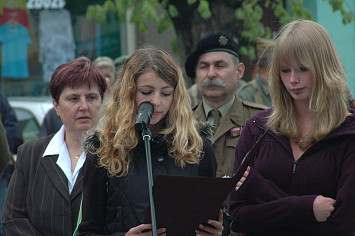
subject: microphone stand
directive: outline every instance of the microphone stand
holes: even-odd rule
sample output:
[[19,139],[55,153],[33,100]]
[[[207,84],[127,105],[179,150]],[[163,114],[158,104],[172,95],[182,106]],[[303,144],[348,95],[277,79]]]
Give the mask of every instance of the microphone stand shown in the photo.
[[145,143],[145,148],[147,165],[148,177],[149,190],[150,208],[151,212],[152,230],[152,234],[153,236],[157,236],[157,228],[155,212],[155,208],[153,194],[153,177],[152,170],[151,153],[150,148],[151,132],[145,123],[143,123],[142,126],[142,136]]

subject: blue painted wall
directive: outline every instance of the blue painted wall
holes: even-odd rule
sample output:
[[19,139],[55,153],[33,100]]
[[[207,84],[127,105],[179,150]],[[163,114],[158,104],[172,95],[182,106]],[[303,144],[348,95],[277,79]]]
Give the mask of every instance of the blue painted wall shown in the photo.
[[[340,58],[346,70],[348,83],[352,93],[355,97],[355,22],[345,25],[342,22],[342,17],[340,12],[333,12],[331,7],[328,3],[328,1],[320,0],[314,0],[310,1],[305,1],[304,6],[311,12],[313,16],[315,21],[324,26],[332,38]],[[346,0],[346,3],[355,14],[355,0]]]

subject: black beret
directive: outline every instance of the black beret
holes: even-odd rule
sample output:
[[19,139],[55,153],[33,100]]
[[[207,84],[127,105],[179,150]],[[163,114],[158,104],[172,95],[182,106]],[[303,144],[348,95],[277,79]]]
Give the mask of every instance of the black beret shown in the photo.
[[199,56],[205,53],[217,51],[224,51],[229,53],[239,58],[238,51],[238,46],[236,42],[232,38],[226,34],[221,32],[216,32],[207,35],[198,42],[196,48],[187,58],[185,65],[186,74],[193,79],[195,76],[195,69]]

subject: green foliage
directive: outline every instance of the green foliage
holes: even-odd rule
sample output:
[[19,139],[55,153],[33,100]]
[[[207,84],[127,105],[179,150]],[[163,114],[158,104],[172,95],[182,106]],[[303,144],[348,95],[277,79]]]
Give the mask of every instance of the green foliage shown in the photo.
[[[345,3],[348,7],[350,10],[350,8],[347,3],[342,0],[328,0],[328,2],[332,7],[333,12],[337,11],[341,11],[340,12],[342,16],[343,17],[342,22],[344,25],[351,23],[353,21],[355,21],[355,16],[353,12],[351,10],[347,11],[346,10],[344,6]],[[322,0],[324,1],[326,0]]]
[[280,24],[284,25],[291,21],[290,20],[295,18],[312,19],[312,16],[308,10],[304,8],[302,4],[304,0],[287,0],[288,10],[284,8],[284,4],[282,0],[269,0],[263,1],[259,0],[248,0],[243,2],[241,7],[235,11],[235,17],[242,25],[241,40],[245,42],[249,42],[241,48],[240,54],[249,57],[252,61],[255,57],[255,49],[252,45],[256,38],[259,37],[269,39],[272,37],[272,30],[261,22],[263,16],[263,12],[262,3],[264,2],[264,7],[272,10],[274,14],[279,20]]
[[[308,19],[312,19],[311,13],[303,7],[304,0],[286,0],[287,10],[284,6],[284,0],[243,0],[240,8],[236,9],[234,13],[235,19],[241,25],[240,38],[237,39],[240,43],[240,54],[247,56],[252,60],[255,58],[255,50],[254,43],[256,38],[260,37],[268,39],[272,38],[272,30],[261,22],[264,13],[263,9],[267,8],[273,11],[274,15],[278,18],[281,25],[285,25],[293,19],[297,18]],[[127,11],[131,10],[130,22],[137,24],[140,33],[147,33],[147,19],[158,25],[158,32],[161,33],[173,27],[172,19],[179,16],[179,11],[177,7],[172,4],[170,0],[106,0],[103,5],[90,5],[87,9],[86,15],[89,20],[95,20],[99,23],[105,22],[107,12],[117,13],[120,22],[125,22]],[[332,7],[333,11],[339,11],[343,17],[342,21],[345,25],[350,23],[355,20],[354,14],[344,0],[327,0]],[[212,16],[208,0],[179,0],[185,1],[192,7],[197,6],[196,10],[203,19],[210,19]],[[179,50],[176,37],[171,43],[173,51],[177,54]],[[157,10],[158,5],[167,10],[164,14],[158,15]]]
[[173,18],[178,16],[179,14],[177,9],[174,5],[170,4],[172,5],[169,5],[168,9],[169,15]]
[[106,0],[106,2],[104,4],[104,9],[105,9],[110,12],[114,13],[116,9],[115,6],[114,2],[110,0]]
[[303,4],[302,6],[304,0],[288,0],[288,4],[290,7],[291,15],[293,18],[297,18],[306,19],[312,20],[313,18],[311,14],[307,9],[303,8]]
[[209,4],[207,0],[200,0],[200,2],[197,9],[200,14],[202,18],[207,19],[211,18],[212,14],[209,8]]
[[173,53],[178,56],[179,54],[178,41],[176,37],[170,42],[172,43],[170,43]]
[[89,6],[88,7],[86,13],[86,18],[90,21],[94,19],[96,14],[96,10],[95,6],[91,5]]
[[[243,26],[243,30],[241,32],[241,38],[248,42],[254,42],[256,37],[266,37],[265,33],[267,32],[264,25],[260,21],[263,15],[263,10],[261,6],[257,4],[259,0],[255,0],[251,1],[245,1],[242,3],[242,7],[236,10],[235,13],[235,18],[240,21],[241,21]],[[241,55],[245,55],[250,54],[246,51],[248,47],[246,47],[241,50]]]
[[171,19],[167,14],[162,14],[160,17],[161,20],[160,21],[158,24],[158,33],[162,33],[166,30],[171,29],[173,26]]
[[196,0],[187,0],[188,4],[191,5],[195,4],[196,2]]

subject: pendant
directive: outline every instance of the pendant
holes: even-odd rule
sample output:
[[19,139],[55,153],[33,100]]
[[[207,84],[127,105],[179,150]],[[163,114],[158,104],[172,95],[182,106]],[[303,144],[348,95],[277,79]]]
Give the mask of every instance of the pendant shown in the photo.
[[302,137],[298,143],[298,147],[300,148],[300,146],[301,146],[303,142],[303,138]]

